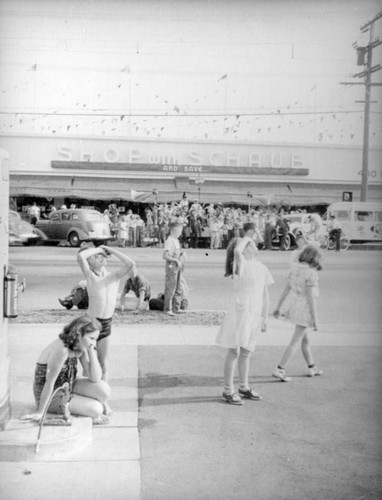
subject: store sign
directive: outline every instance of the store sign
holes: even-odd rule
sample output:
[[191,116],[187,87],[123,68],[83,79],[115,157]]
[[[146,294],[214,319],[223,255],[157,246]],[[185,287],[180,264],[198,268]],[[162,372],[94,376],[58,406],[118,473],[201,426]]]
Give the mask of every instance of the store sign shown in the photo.
[[142,172],[157,172],[183,174],[211,174],[262,175],[296,175],[301,176],[309,174],[309,170],[305,168],[269,168],[265,167],[229,166],[201,165],[202,166],[170,164],[155,164],[133,163],[117,163],[81,161],[51,161],[52,168],[98,171],[102,170],[107,171]]
[[[99,152],[95,152],[82,146],[79,148],[60,147],[58,150],[58,160],[70,162],[95,162],[139,164],[178,166],[185,165],[189,166],[191,172],[202,172],[202,166],[244,167],[265,168],[293,168],[304,168],[305,166],[303,157],[299,153],[288,150],[283,151],[273,151],[269,149],[263,152],[254,151],[246,152],[230,152],[213,150],[209,152],[193,151],[188,151],[181,155],[151,154],[139,149],[127,149],[122,151],[118,149],[110,147]],[[192,170],[191,167],[199,167],[199,170]]]

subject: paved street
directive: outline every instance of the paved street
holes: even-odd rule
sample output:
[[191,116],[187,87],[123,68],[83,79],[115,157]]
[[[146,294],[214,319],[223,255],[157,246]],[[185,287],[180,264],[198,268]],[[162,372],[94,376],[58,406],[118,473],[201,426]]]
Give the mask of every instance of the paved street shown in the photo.
[[[323,264],[324,269],[320,273],[320,293],[319,308],[321,321],[332,323],[349,324],[360,322],[360,318],[367,323],[382,324],[382,312],[380,306],[380,298],[382,294],[382,251],[357,251],[342,252],[326,252]],[[25,277],[27,281],[27,292],[20,295],[19,301],[21,310],[31,310],[60,307],[57,298],[65,296],[82,277],[76,258],[77,249],[62,247],[10,247],[10,262],[15,265],[21,278]],[[190,309],[200,309],[223,310],[228,302],[231,289],[229,280],[223,277],[225,254],[223,250],[191,249],[187,251],[188,261],[185,273],[190,289]],[[127,248],[123,250],[136,261],[139,271],[149,279],[154,296],[164,289],[164,262],[162,258],[163,249],[151,248]],[[266,251],[260,252],[259,257],[269,268],[275,280],[275,284],[270,288],[271,304],[275,304],[284,285],[291,252]],[[110,266],[117,266],[117,260],[113,258],[110,262]]]

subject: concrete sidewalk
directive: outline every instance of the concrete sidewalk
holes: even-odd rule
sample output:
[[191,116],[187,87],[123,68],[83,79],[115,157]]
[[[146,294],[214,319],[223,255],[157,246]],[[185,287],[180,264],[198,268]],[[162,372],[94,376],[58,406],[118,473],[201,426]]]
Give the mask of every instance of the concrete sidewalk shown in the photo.
[[[80,450],[51,455],[48,460],[43,456],[31,455],[28,460],[18,461],[12,454],[12,433],[21,415],[29,411],[33,405],[32,386],[33,371],[38,354],[46,344],[57,337],[62,324],[11,324],[9,328],[9,354],[11,358],[11,395],[13,419],[8,429],[0,435],[0,443],[9,453],[0,452],[0,497],[6,500],[89,499],[188,499],[219,498],[216,487],[211,484],[211,478],[204,478],[196,456],[206,452],[210,462],[202,462],[209,467],[216,480],[226,481],[226,488],[232,488],[232,493],[224,496],[225,487],[220,488],[221,498],[306,499],[307,485],[302,488],[300,498],[291,488],[278,497],[271,487],[267,488],[263,478],[262,495],[257,497],[251,487],[234,490],[229,478],[229,470],[233,457],[228,453],[223,457],[217,443],[200,432],[208,442],[200,443],[200,437],[188,434],[182,423],[191,412],[194,424],[201,427],[210,420],[210,412],[216,412],[216,398],[202,390],[205,401],[191,379],[204,373],[212,382],[211,390],[215,396],[221,392],[221,353],[213,346],[218,326],[160,325],[114,325],[110,358],[111,406],[114,412],[110,425],[92,428],[92,444]],[[319,332],[312,334],[312,344],[330,357],[335,352],[336,363],[350,371],[352,380],[357,378],[357,373],[364,373],[366,355],[381,353],[382,333],[377,325],[322,325]],[[182,373],[185,380],[183,391],[190,399],[172,399],[172,406],[152,404],[152,391],[147,392],[148,384],[154,381],[149,374],[158,372],[171,379],[164,392],[172,393],[171,375]],[[273,359],[289,341],[293,328],[289,323],[270,318],[267,332],[260,335],[258,345],[264,360]],[[382,491],[381,482],[375,471],[381,460],[380,449],[373,447],[370,475],[357,490],[360,499],[360,492],[368,491],[364,498],[377,498]],[[314,399],[306,402],[306,393],[295,391],[292,386],[288,391],[292,391],[295,407],[305,407],[304,414],[318,412]],[[320,395],[326,386],[332,395],[343,390],[343,378],[328,375],[320,378]],[[279,429],[280,415],[265,404],[262,408],[264,420]],[[221,404],[220,425],[237,427],[232,412]],[[358,422],[358,443],[367,431],[364,444],[370,446],[370,421]],[[188,460],[181,466],[185,444],[195,448],[195,461]],[[352,407],[364,399],[364,395],[356,386],[348,405]],[[161,423],[156,430],[146,431],[147,423],[155,420]],[[373,411],[382,409],[380,396],[372,402]],[[30,426],[28,431],[33,438],[37,436],[37,426]],[[349,349],[358,355],[348,363]],[[144,382],[138,396],[138,378]],[[180,425],[183,430],[183,440],[176,430]],[[369,369],[375,374],[381,367],[374,366]],[[294,445],[297,451],[302,445],[297,439]],[[263,368],[271,373],[273,361],[269,361],[269,368]],[[286,385],[276,383],[277,392]],[[196,480],[190,483],[186,479],[191,475]],[[309,498],[325,498],[312,493]],[[333,461],[332,450],[326,459]],[[236,430],[233,434],[235,440],[239,439]],[[244,412],[251,411],[248,403]],[[343,435],[337,444],[342,445]],[[200,481],[199,490],[194,484]],[[187,412],[182,408],[186,402]],[[179,475],[174,477],[176,467]]]

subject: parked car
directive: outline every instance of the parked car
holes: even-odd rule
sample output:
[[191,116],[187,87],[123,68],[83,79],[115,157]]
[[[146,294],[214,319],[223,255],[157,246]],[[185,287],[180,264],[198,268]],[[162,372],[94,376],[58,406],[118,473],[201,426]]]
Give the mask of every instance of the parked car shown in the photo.
[[23,220],[20,216],[18,212],[9,209],[9,245],[34,245],[41,239],[43,239],[43,236],[37,228],[31,224]]
[[103,218],[102,214],[95,210],[85,209],[62,209],[50,213],[48,219],[40,219],[37,223],[37,227],[43,231],[47,237],[47,240],[51,242],[67,242],[73,247],[78,247],[83,242],[92,242],[97,245],[106,244],[111,238],[110,230],[108,222]]

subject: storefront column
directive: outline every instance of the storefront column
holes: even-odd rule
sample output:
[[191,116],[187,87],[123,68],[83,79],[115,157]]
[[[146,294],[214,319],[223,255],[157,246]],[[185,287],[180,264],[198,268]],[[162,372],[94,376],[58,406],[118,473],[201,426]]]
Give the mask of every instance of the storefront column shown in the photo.
[[4,150],[0,149],[0,278],[1,282],[0,287],[0,378],[0,431],[4,430],[11,416],[10,399],[10,360],[8,354],[8,320],[4,316],[4,279],[8,269],[8,239],[9,241],[8,228],[9,198],[9,178],[8,153]]

